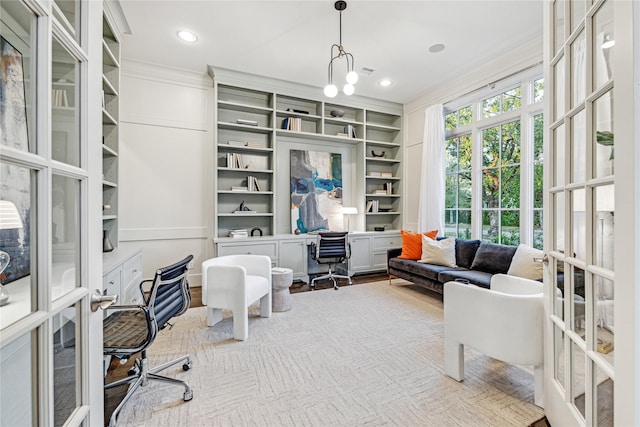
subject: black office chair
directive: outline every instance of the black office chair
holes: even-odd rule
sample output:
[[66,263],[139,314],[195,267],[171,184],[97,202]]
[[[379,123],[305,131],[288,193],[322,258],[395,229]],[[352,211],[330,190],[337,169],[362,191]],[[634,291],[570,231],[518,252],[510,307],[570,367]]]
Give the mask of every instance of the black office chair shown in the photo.
[[344,232],[320,232],[318,235],[318,243],[311,243],[312,258],[320,264],[329,264],[329,270],[327,274],[322,276],[313,278],[310,285],[312,291],[315,286],[315,282],[319,280],[330,279],[333,281],[334,289],[337,290],[338,286],[336,279],[340,278],[348,280],[349,286],[353,283],[349,276],[335,274],[331,267],[350,259],[350,245],[348,241],[348,232]]
[[[190,292],[186,277],[189,264],[194,257],[190,255],[184,259],[172,265],[157,270],[154,279],[142,280],[140,287],[144,303],[139,305],[127,305],[110,307],[116,311],[105,319],[103,325],[104,354],[128,358],[141,351],[141,357],[136,359],[134,367],[129,371],[127,377],[104,385],[105,389],[131,383],[126,395],[111,415],[109,426],[115,426],[117,416],[124,405],[131,397],[138,387],[147,385],[149,380],[155,380],[179,384],[186,388],[182,399],[187,402],[193,398],[192,390],[186,382],[176,379],[158,375],[158,372],[181,362],[183,370],[189,370],[192,364],[190,354],[153,368],[148,367],[147,349],[153,342],[158,331],[169,325],[169,320],[186,312],[190,304]],[[149,290],[144,289],[146,283],[152,283]]]

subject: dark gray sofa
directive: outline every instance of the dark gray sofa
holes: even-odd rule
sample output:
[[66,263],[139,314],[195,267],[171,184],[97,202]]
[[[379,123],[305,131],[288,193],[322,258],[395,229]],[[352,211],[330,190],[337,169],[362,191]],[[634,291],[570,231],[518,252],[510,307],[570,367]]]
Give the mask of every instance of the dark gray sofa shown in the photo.
[[453,268],[437,265],[420,263],[416,261],[398,258],[402,251],[400,248],[387,250],[387,263],[389,275],[404,279],[433,291],[442,294],[444,283],[458,279],[466,279],[471,283],[489,289],[492,274],[507,273],[516,250],[517,246],[502,245],[474,240],[456,239],[455,250],[457,267]]

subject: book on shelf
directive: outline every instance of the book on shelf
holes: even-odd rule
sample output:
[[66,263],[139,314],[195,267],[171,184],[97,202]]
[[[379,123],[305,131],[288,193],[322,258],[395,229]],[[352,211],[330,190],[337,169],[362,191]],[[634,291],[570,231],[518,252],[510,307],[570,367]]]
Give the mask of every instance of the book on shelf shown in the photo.
[[257,212],[258,211],[248,210],[236,210],[232,212],[234,213],[232,214],[241,215],[247,215],[256,214]]
[[393,177],[393,173],[391,172],[381,172],[379,176],[389,178]]
[[379,195],[387,195],[388,193],[386,189],[375,189],[372,194]]
[[367,203],[366,208],[366,212],[371,212],[373,204],[373,201],[372,200],[368,200]]
[[386,182],[385,185],[386,194],[388,195],[392,195],[393,193],[393,186],[392,182]]
[[295,112],[295,113],[304,114],[309,114],[309,111],[296,109],[291,108],[287,108],[286,111]]
[[245,192],[249,191],[247,186],[232,186],[231,189],[231,191],[238,192]]
[[337,135],[335,136],[348,137],[348,135],[349,134],[340,132],[335,134]]
[[243,160],[242,155],[241,155],[237,153],[227,153],[226,156],[226,160],[227,166],[228,168],[239,169],[245,169],[244,161]]
[[371,171],[369,172],[369,176],[376,177],[382,177],[381,172]]
[[265,148],[265,144],[263,142],[255,141],[247,141],[246,144],[247,147],[258,148]]
[[283,119],[282,129],[287,130],[299,132],[302,131],[302,119],[297,117],[285,117],[287,118]]
[[235,121],[239,124],[254,126],[258,126],[258,122],[254,120],[244,119],[239,118]]
[[368,202],[367,200],[366,212],[368,212],[377,213],[379,210],[379,201],[377,200],[369,200]]
[[[68,102],[67,91],[64,89],[53,89],[52,92],[52,106],[57,107],[67,107],[69,106]],[[104,104],[103,107],[104,109]]]
[[259,183],[259,182],[255,176],[249,176],[251,175],[247,176],[247,183],[248,191],[262,191],[261,187]]
[[350,138],[357,138],[356,131],[355,127],[354,126],[349,124],[350,125],[345,125],[344,128],[343,132]]

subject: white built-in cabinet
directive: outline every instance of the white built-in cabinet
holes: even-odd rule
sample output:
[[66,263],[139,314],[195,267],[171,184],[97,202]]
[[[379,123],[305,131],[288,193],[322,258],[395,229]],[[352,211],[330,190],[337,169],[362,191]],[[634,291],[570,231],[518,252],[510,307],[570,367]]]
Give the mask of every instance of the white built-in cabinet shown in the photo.
[[[216,105],[215,111],[214,238],[227,237],[232,229],[242,228],[249,230],[259,227],[264,237],[291,232],[288,221],[277,221],[290,216],[290,211],[277,211],[278,201],[290,197],[289,185],[278,185],[276,175],[289,174],[289,170],[276,170],[277,160],[283,158],[290,142],[304,143],[306,147],[352,147],[355,154],[351,165],[354,171],[351,187],[343,191],[352,191],[355,196],[350,199],[359,211],[358,218],[351,218],[352,230],[373,232],[375,228],[398,231],[402,226],[402,158],[401,106],[389,103],[390,107],[376,109],[326,102],[321,96],[315,99],[275,91],[220,82],[211,70],[214,81]],[[251,213],[237,212],[243,202]]]

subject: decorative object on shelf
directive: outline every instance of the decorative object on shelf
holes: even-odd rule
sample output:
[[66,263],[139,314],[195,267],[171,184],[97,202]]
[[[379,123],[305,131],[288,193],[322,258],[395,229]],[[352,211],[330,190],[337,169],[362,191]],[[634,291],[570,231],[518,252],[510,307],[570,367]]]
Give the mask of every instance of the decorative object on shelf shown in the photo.
[[324,230],[336,230],[343,227],[342,218],[339,214],[342,206],[342,155],[338,153],[321,152],[301,150],[290,150],[290,157],[291,219],[291,230],[295,233],[297,229],[302,233]]
[[347,216],[347,231],[350,232],[350,216],[353,215],[357,215],[358,211],[356,207],[342,207],[341,211],[343,215]]
[[252,210],[248,207],[245,204],[244,199],[240,204],[238,208],[238,209],[233,212],[235,214],[254,214],[257,212],[253,210]]
[[382,225],[384,226],[374,226],[374,231],[378,232],[382,232],[385,231],[386,225]]
[[345,112],[344,110],[339,109],[335,109],[330,111],[330,115],[333,117],[340,118],[344,116]]
[[[354,86],[358,80],[358,75],[354,70],[354,59],[352,54],[344,50],[342,43],[342,11],[347,8],[347,2],[340,0],[335,2],[334,7],[340,13],[339,26],[339,44],[333,44],[331,48],[331,59],[328,68],[328,83],[324,90],[324,94],[328,97],[332,98],[336,96],[338,92],[337,88],[333,83],[333,66],[334,60],[343,58],[344,57],[347,63],[347,69],[346,82],[343,88],[344,95],[352,95],[355,89]],[[336,53],[334,53],[334,49],[338,49]]]
[[110,252],[114,250],[114,247],[112,243],[109,238],[108,230],[103,230],[103,252]]
[[383,158],[385,155],[385,151],[383,151],[379,154],[378,154],[373,150],[371,150],[371,153],[374,158]]
[[250,234],[253,238],[254,234],[254,232],[258,232],[259,234],[259,236],[263,236],[263,232],[261,228],[257,227],[253,227],[255,228],[252,228]]
[[[23,224],[17,209],[14,203],[0,199],[0,230],[11,232],[18,231],[23,228]],[[4,272],[11,260],[10,255],[4,250],[0,250],[0,306],[6,305],[9,301],[9,294],[1,283],[5,280]],[[3,231],[2,246],[5,250],[10,248],[5,247],[5,236]]]
[[309,111],[296,109],[291,108],[287,108],[286,111],[292,112],[300,114],[309,114]]

